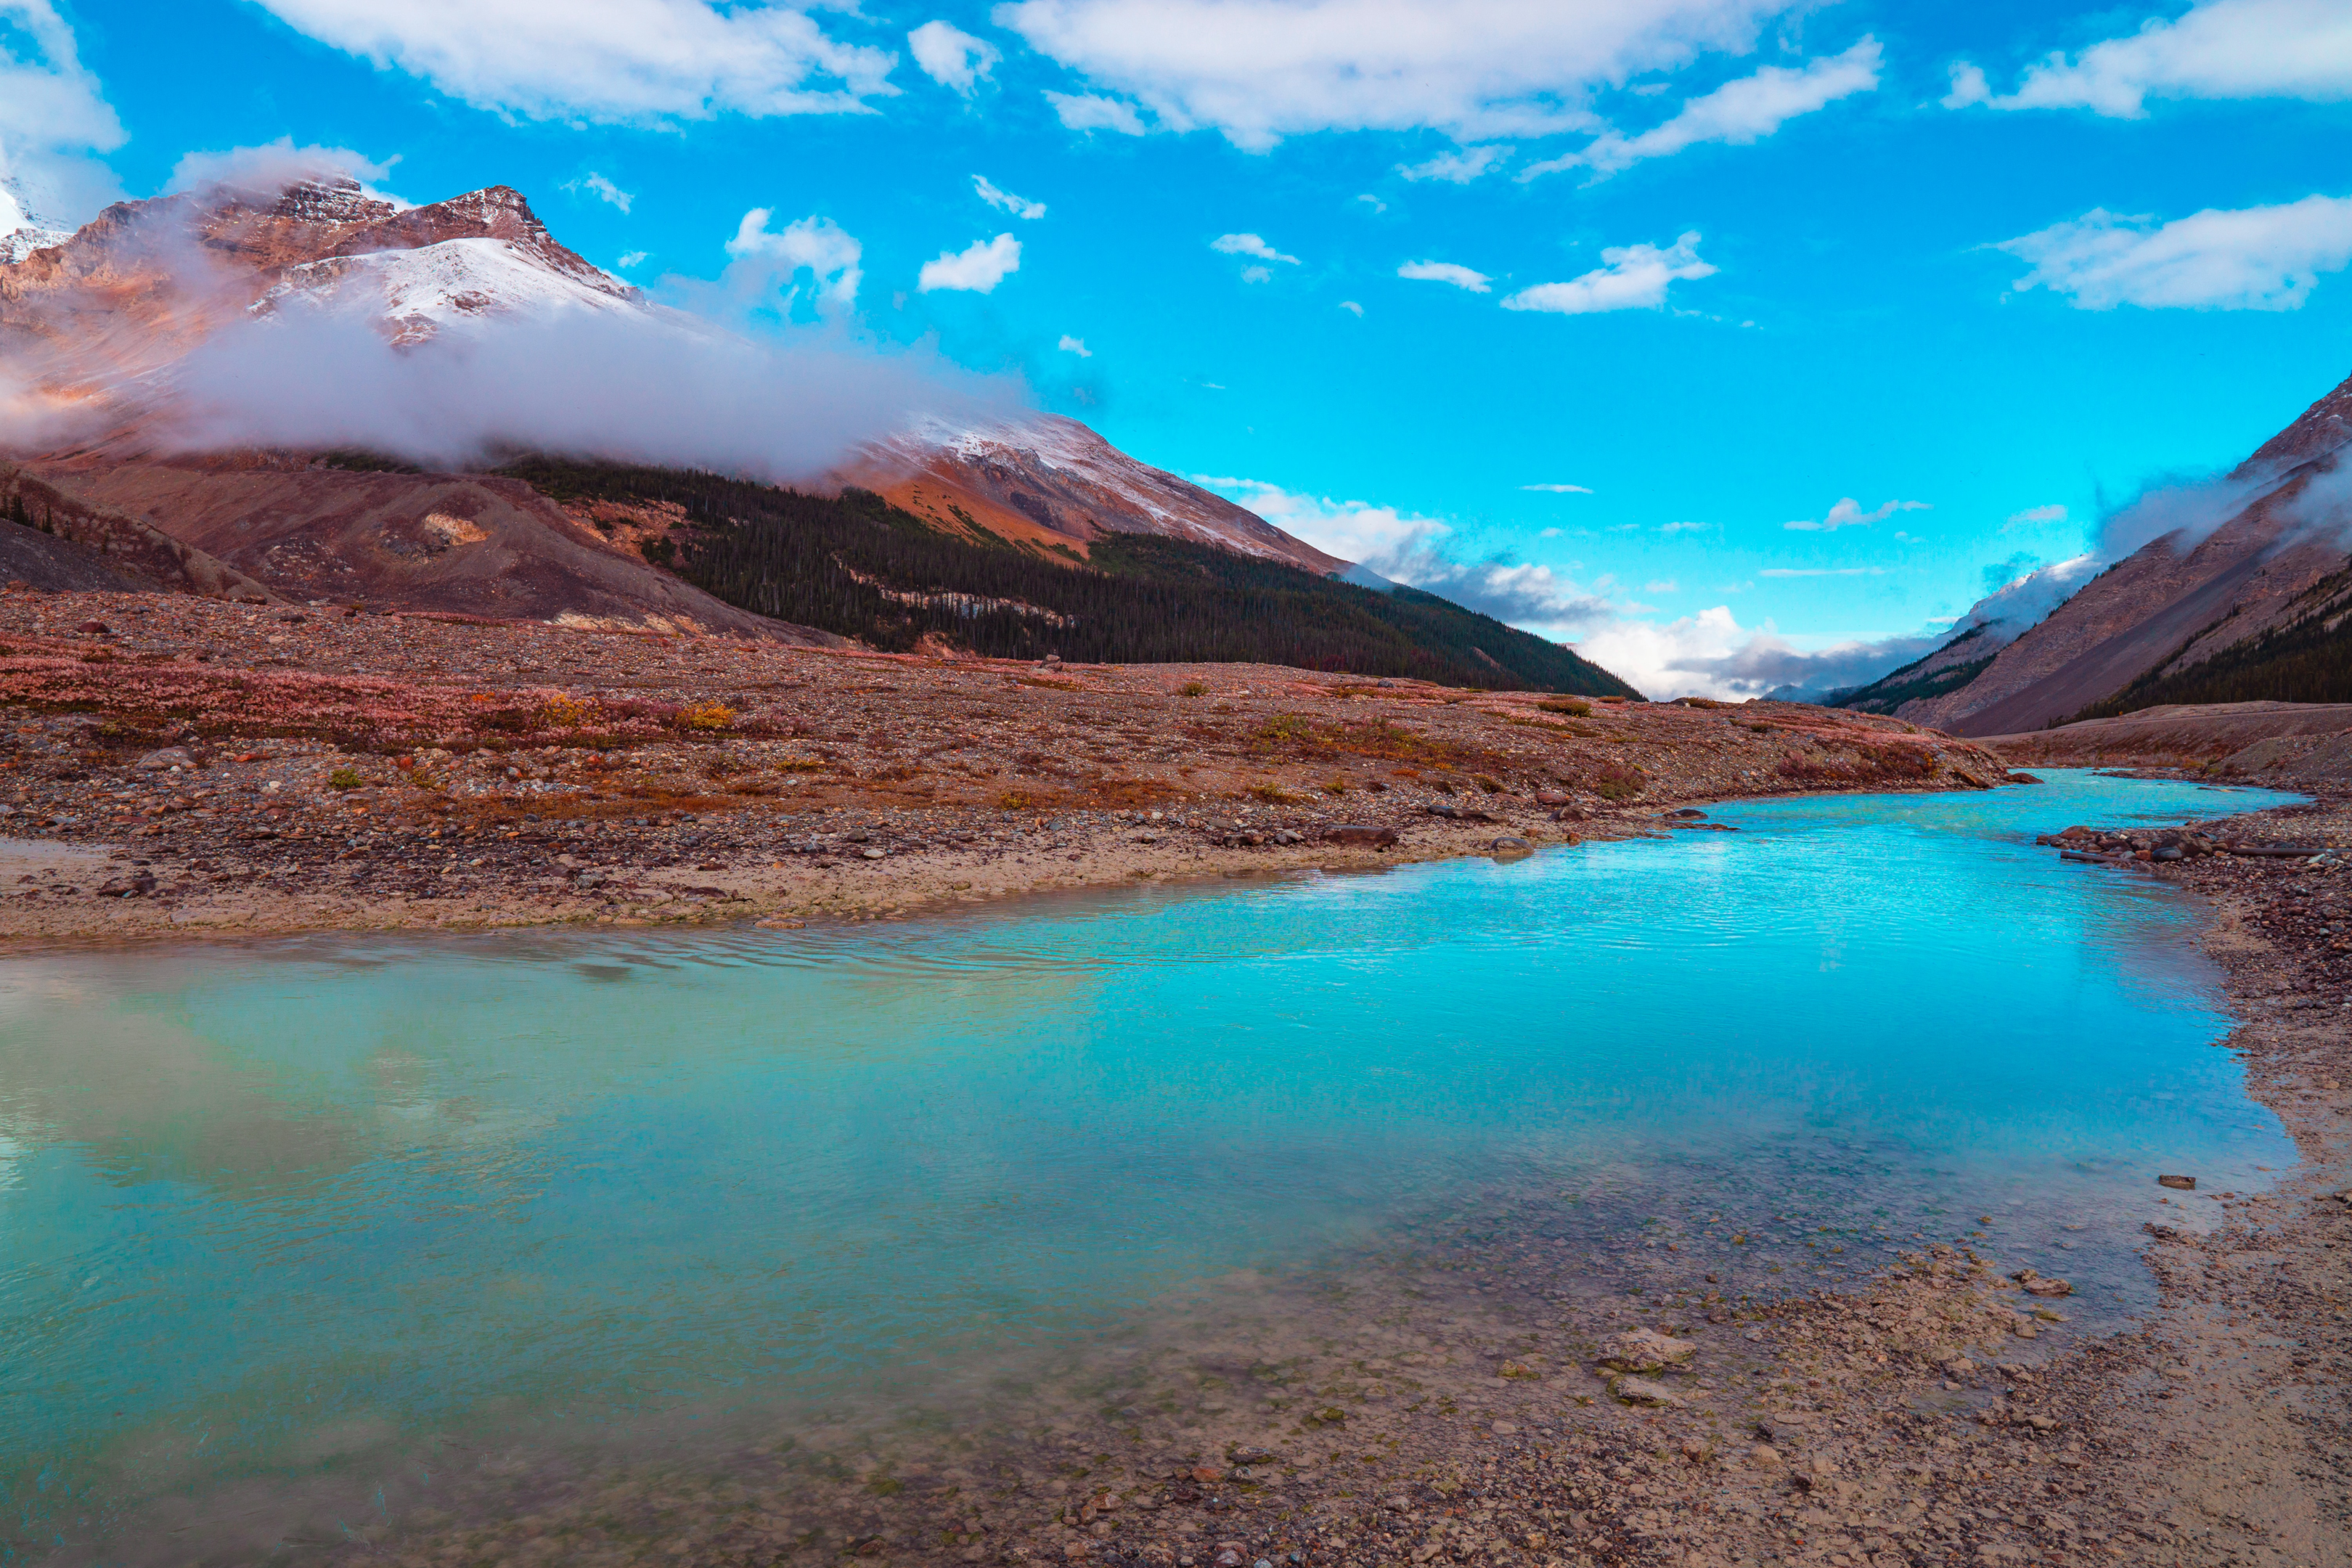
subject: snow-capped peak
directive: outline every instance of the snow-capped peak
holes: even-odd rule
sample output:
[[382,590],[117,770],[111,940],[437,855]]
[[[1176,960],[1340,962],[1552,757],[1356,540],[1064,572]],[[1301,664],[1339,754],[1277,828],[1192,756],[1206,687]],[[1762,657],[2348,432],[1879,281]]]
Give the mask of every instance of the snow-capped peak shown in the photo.
[[34,251],[61,244],[71,237],[71,232],[44,221],[32,211],[19,184],[12,178],[0,178],[0,265],[14,265],[22,261]]

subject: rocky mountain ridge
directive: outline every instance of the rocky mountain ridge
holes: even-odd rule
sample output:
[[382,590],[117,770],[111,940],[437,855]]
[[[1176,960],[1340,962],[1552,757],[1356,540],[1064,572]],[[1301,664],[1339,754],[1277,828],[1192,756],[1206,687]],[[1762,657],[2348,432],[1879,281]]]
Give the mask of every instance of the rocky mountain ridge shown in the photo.
[[[262,192],[230,184],[110,207],[72,237],[0,268],[0,362],[28,371],[40,396],[60,412],[108,410],[106,434],[36,456],[29,472],[100,506],[145,508],[154,521],[226,546],[208,520],[241,505],[274,521],[266,551],[244,550],[244,568],[289,593],[366,592],[397,596],[421,591],[407,560],[383,558],[383,540],[405,538],[446,476],[331,475],[310,471],[299,455],[257,454],[250,460],[159,452],[142,411],[170,406],[174,364],[226,325],[310,308],[357,310],[395,348],[417,349],[455,328],[577,310],[665,316],[640,293],[557,242],[519,191],[499,184],[419,207],[381,197],[346,176],[320,174]],[[1076,562],[1105,533],[1148,533],[1203,543],[1329,575],[1349,567],[1221,497],[1133,459],[1075,420],[1041,416],[973,426],[932,420],[859,450],[829,481],[875,489],[942,531]],[[350,509],[326,496],[363,489],[380,529],[368,544],[332,519]],[[408,493],[414,519],[383,511],[389,492]],[[642,567],[625,542],[593,540]]]
[[1082,555],[1088,542],[1108,533],[1147,533],[1211,544],[1326,574],[1344,574],[1351,563],[1313,548],[1244,509],[1175,475],[1138,462],[1077,421],[1047,414],[1024,420],[959,426],[934,420],[891,440],[870,447],[840,472],[841,480],[873,490],[946,531],[995,538]]
[[2342,450],[2352,442],[2352,379],[2345,381],[2255,452],[2229,477],[2248,497],[2202,538],[2176,529],[2114,563],[2029,629],[1996,650],[1971,647],[1974,627],[1916,663],[1836,700],[1964,736],[1992,736],[2037,731],[2090,710],[2137,686],[2179,677],[2299,620],[2310,607],[2309,596],[2347,565],[2346,529],[2352,524],[2336,477]]

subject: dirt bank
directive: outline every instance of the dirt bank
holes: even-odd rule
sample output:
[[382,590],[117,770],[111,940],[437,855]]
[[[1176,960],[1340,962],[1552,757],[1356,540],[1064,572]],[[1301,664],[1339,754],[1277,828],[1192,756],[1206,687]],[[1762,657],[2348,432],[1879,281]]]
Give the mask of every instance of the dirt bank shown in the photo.
[[1700,707],[1558,700],[1253,666],[1076,667],[898,656],[513,622],[243,606],[180,595],[0,594],[0,695],[16,719],[0,737],[0,836],[106,851],[110,872],[21,873],[0,891],[0,942],[116,941],[193,933],[736,919],[846,920],[1040,889],[1382,863],[1490,850],[1499,838],[1540,842],[1670,831],[1661,814],[1681,803],[1806,790],[1990,787],[2005,774],[1990,752],[1892,721],[1790,704]]
[[1979,742],[2020,766],[2147,766],[2181,768],[2207,775],[2289,788],[2352,777],[2352,704],[2253,702],[2158,706],[2108,719],[2081,721],[2042,731],[1989,737]]

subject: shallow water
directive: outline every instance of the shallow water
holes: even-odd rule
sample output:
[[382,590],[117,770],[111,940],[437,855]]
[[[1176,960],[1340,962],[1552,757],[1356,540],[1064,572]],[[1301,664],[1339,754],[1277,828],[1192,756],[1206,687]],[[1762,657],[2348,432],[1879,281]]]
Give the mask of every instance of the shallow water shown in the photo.
[[[442,1494],[467,1452],[537,1455],[643,1438],[687,1453],[693,1435],[971,1421],[1036,1401],[1104,1350],[1215,1321],[1219,1289],[1439,1268],[1475,1238],[1463,1297],[1554,1309],[1680,1289],[1657,1242],[1725,1257],[1730,1289],[1762,1295],[1862,1275],[1915,1237],[1967,1237],[2078,1283],[2075,1310],[2114,1318],[2151,1299],[2132,1249],[2159,1167],[2248,1192],[2294,1158],[2275,1119],[2245,1098],[2185,899],[2150,879],[2059,862],[2031,837],[2074,822],[2181,821],[2287,798],[2055,772],[2045,785],[1985,795],[1815,798],[1721,808],[1739,830],[1276,883],[1034,900],[970,916],[827,931],[334,940],[0,963],[0,1532],[11,1561],[141,1562],[324,1552]],[[1515,1226],[1581,1260],[1540,1286],[1496,1274],[1495,1237]]]

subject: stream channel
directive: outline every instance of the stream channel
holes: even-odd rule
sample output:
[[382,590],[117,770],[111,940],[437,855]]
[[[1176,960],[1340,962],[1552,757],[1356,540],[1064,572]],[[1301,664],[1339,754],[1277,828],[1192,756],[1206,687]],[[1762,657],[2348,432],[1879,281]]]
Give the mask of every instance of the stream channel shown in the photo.
[[152,1563],[331,1558],[504,1514],[609,1511],[616,1485],[792,1487],[985,1461],[988,1448],[1103,1423],[1173,1451],[1225,1418],[1286,1419],[1286,1398],[1199,1373],[1203,1356],[1271,1366],[1412,1302],[1457,1321],[1591,1321],[1595,1331],[1859,1279],[1922,1240],[1966,1239],[2074,1282],[2074,1331],[2124,1321],[2155,1300],[2136,1250],[2165,1170],[2249,1193],[2294,1158],[2276,1120],[2246,1097],[2190,899],[2147,876],[2058,861],[2035,833],[2220,816],[2290,797],[2054,771],[2043,784],[1981,794],[1822,796],[1720,806],[1709,819],[1737,828],[1350,874],[1059,897],[852,929],[346,937],[10,957],[0,972],[0,1563]]

